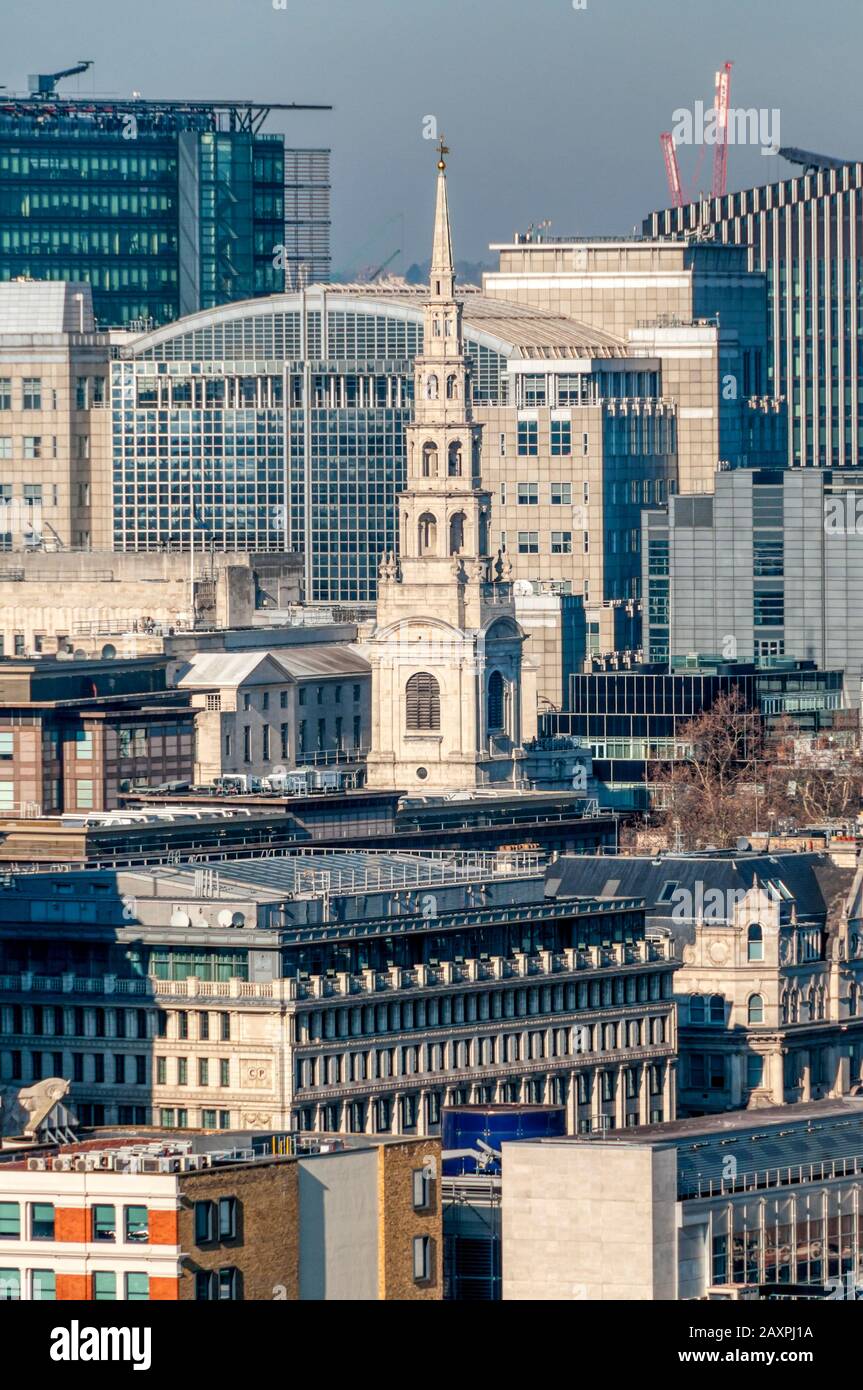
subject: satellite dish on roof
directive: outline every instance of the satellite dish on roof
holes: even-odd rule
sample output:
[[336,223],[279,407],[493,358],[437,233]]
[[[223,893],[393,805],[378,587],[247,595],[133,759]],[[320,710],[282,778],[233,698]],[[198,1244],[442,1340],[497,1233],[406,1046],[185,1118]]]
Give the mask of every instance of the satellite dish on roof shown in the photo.
[[190,925],[190,918],[187,912],[180,909],[175,909],[171,916],[170,925],[174,927],[186,927]]
[[745,837],[739,837],[736,843],[736,850],[742,853],[751,850],[752,847],[750,841]]
[[223,909],[218,914],[217,920],[219,925],[222,927],[229,927],[232,925],[233,913],[227,909]]
[[527,579],[516,579],[513,583],[513,594],[523,596],[532,594],[534,590],[532,581]]
[[87,660],[87,653],[82,649],[76,649],[73,654],[74,660]]

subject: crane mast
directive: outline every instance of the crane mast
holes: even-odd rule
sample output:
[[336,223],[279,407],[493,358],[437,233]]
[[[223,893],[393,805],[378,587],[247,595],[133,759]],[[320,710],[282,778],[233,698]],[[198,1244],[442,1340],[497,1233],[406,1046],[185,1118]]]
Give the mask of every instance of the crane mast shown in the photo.
[[665,132],[660,135],[660,142],[662,147],[668,185],[671,197],[672,207],[679,208],[683,206],[683,192],[679,166],[672,132]]
[[727,143],[730,88],[731,62],[726,62],[716,75],[715,101],[716,137],[713,160],[712,197],[717,198],[725,196],[727,183]]

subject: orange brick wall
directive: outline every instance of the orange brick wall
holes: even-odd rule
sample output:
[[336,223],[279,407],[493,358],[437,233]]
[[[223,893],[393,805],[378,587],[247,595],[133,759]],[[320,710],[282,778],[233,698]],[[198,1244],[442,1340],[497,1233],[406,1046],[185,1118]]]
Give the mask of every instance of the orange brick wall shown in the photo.
[[175,1277],[151,1277],[149,1283],[149,1293],[150,1301],[179,1301],[179,1279]]
[[89,1239],[88,1218],[89,1214],[85,1208],[63,1208],[57,1207],[55,1211],[55,1240],[59,1242],[71,1242],[84,1243]]
[[90,1276],[83,1274],[78,1275],[58,1274],[56,1278],[56,1297],[58,1301],[89,1301],[91,1297]]
[[149,1231],[149,1245],[179,1245],[178,1216],[178,1211],[150,1210],[148,1219]]

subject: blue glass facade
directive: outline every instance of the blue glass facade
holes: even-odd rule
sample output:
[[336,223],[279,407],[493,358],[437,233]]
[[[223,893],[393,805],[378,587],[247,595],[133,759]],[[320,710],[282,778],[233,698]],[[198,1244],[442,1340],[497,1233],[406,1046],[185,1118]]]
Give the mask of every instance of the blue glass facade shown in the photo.
[[226,128],[227,113],[203,106],[181,111],[151,102],[115,109],[59,103],[0,102],[0,281],[25,276],[37,279],[82,281],[92,285],[95,316],[102,326],[121,326],[141,320],[159,325],[200,309],[282,290],[286,267],[277,263],[276,248],[285,244],[285,153],[283,136]]

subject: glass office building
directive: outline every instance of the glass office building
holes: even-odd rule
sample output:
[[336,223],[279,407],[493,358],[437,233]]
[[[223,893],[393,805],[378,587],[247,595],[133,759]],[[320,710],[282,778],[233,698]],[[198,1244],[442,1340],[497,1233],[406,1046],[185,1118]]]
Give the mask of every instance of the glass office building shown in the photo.
[[306,275],[312,254],[315,279],[329,278],[329,170],[326,152],[285,151],[284,136],[260,132],[269,109],[237,104],[132,101],[109,103],[51,97],[0,101],[0,281],[22,277],[90,283],[97,322],[104,327],[141,323],[159,325],[204,308],[283,290],[287,277]]
[[709,227],[716,242],[747,246],[749,267],[767,273],[769,327],[766,382],[752,387],[785,398],[789,405],[788,465],[831,467],[860,466],[863,458],[863,162],[819,161],[812,155],[812,165],[799,175],[779,182],[652,213],[642,225],[649,236],[678,235]]
[[[193,534],[196,549],[289,550],[304,554],[306,598],[320,603],[374,601],[382,553],[398,550],[396,500],[407,475],[405,429],[413,415],[413,359],[421,347],[423,289],[356,286],[307,290],[204,312],[126,341],[112,365],[113,549],[120,550],[188,549]],[[509,550],[517,576],[559,578],[571,593],[587,588],[588,566],[596,596],[633,594],[640,579],[639,539],[641,506],[664,499],[676,469],[674,408],[662,403],[658,366],[568,320],[464,291],[465,338],[476,418],[484,425],[484,476],[495,498],[493,546]],[[604,546],[606,522],[613,530]]]

